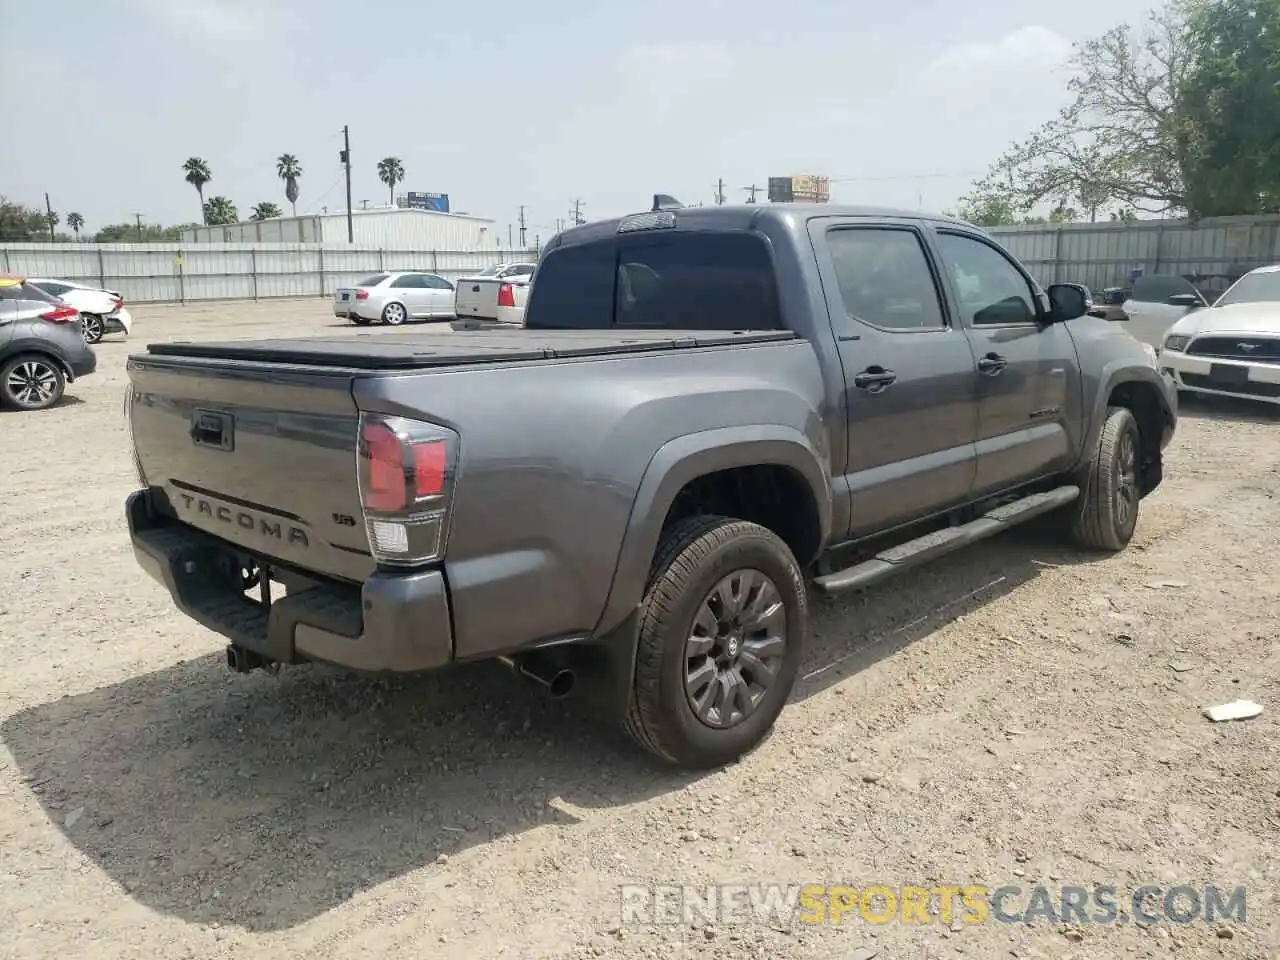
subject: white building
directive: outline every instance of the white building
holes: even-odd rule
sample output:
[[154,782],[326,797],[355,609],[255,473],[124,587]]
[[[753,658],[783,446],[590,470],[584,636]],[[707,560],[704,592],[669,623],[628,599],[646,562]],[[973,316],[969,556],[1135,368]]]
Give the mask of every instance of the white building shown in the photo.
[[[352,211],[353,243],[390,249],[454,251],[491,250],[501,244],[493,220],[464,214],[400,208],[376,208]],[[276,218],[263,221],[248,221],[225,226],[201,227],[183,231],[182,243],[347,243],[347,211],[317,215]]]

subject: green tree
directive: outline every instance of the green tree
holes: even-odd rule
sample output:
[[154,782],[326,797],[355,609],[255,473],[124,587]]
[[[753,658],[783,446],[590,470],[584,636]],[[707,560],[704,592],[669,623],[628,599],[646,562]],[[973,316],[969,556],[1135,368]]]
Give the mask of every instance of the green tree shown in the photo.
[[207,212],[207,206],[204,200],[203,190],[205,185],[212,180],[211,168],[203,158],[193,157],[187,160],[183,166],[186,181],[197,189],[203,214]]
[[67,225],[71,228],[75,235],[76,240],[79,241],[80,237],[80,232],[85,222],[83,216],[77,212],[70,212],[67,217]]
[[180,240],[182,232],[202,225],[194,223],[166,226],[144,223],[141,229],[141,236],[135,223],[106,224],[93,235],[93,243],[173,242]]
[[1186,173],[1187,206],[1198,216],[1274,213],[1280,210],[1280,2],[1276,0],[1195,0],[1187,9],[1187,33],[1192,65],[1181,75],[1180,102],[1183,114],[1182,141],[1189,160]]
[[279,156],[277,160],[277,174],[285,183],[285,196],[290,203],[293,215],[296,216],[296,201],[299,195],[298,183],[303,171],[297,159],[294,155],[286,153]]
[[55,211],[47,210],[44,218],[47,225],[47,229],[50,242],[56,242],[55,229],[61,220],[60,215]]
[[227,198],[223,196],[216,196],[204,203],[204,220],[206,225],[227,225],[239,222],[238,212],[234,204]]
[[948,215],[981,227],[1009,226],[1019,222],[1019,211],[1015,209],[1007,198],[988,196],[972,201],[964,200],[955,212],[947,211]]
[[379,179],[389,187],[391,203],[394,204],[394,193],[396,184],[403,182],[405,175],[404,168],[400,159],[395,157],[388,157],[378,162],[377,167]]
[[44,211],[9,201],[0,195],[0,242],[36,242],[44,240],[48,233],[48,222]]
[[1150,212],[1185,209],[1187,173],[1190,161],[1184,140],[1180,95],[1189,60],[1189,40],[1185,22],[1190,3],[1211,0],[1172,0],[1162,9],[1149,14],[1144,29],[1139,32],[1127,25],[1117,26],[1100,37],[1077,44],[1069,60],[1071,103],[1025,141],[1012,146],[973,187],[966,201],[971,204],[998,200],[1024,212],[1043,202],[1077,201],[1091,222],[1110,202]]
[[274,202],[261,202],[253,207],[249,219],[255,221],[261,221],[274,218],[278,218],[282,216],[282,211]]

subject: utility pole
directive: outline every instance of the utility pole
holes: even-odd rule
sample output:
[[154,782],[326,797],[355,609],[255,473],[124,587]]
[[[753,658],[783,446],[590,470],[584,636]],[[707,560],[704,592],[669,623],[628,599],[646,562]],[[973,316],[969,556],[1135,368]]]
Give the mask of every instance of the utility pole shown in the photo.
[[138,237],[138,241],[142,242],[143,238],[142,223],[142,214],[135,211],[134,215],[136,219]]
[[508,226],[508,249],[514,249],[513,229],[513,225],[509,223]]
[[726,201],[724,191],[724,182],[722,178],[717,180],[716,205],[724,205]]
[[369,200],[366,199],[361,201],[362,205],[362,209],[368,210]]
[[520,247],[522,250],[527,249],[526,234],[525,205],[519,206],[519,225]]
[[574,225],[582,225],[586,222],[582,215],[582,209],[583,201],[580,199],[575,199],[573,208],[570,212],[573,219]]
[[344,143],[344,148],[341,152],[340,157],[345,169],[346,191],[347,222],[348,242],[352,243],[354,239],[352,201],[351,166],[351,161],[348,126],[344,125],[343,129]]
[[555,219],[555,225],[556,233],[562,232],[564,221],[560,218]]
[[47,214],[47,222],[49,230],[50,242],[55,242],[55,226],[53,214],[49,197],[49,193],[45,192],[44,197],[45,197]]
[[754,184],[750,186],[742,188],[748,195],[747,204],[757,204],[757,193],[762,189]]

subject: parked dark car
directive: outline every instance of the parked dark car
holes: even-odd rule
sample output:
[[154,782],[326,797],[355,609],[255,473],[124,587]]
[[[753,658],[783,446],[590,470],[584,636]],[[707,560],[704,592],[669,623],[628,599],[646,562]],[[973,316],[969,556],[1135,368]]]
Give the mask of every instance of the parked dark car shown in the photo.
[[79,311],[31,284],[20,276],[0,275],[0,405],[31,411],[51,407],[62,398],[67,384],[95,371],[96,355],[83,339]]
[[826,594],[863,588],[1040,515],[1087,550],[1120,551],[1133,537],[1141,500],[1162,482],[1162,452],[1176,428],[1176,394],[1148,348],[1087,313],[1083,288],[1066,283],[1042,290],[1022,266],[981,230],[956,220],[893,210],[797,205],[664,209],[576,227],[551,239],[537,267],[523,329],[415,336],[158,344],[129,359],[131,433],[140,484],[125,506],[136,558],[189,616],[227,638],[232,669],[320,661],[368,671],[425,671],[468,660],[497,659],[558,694],[578,683],[651,753],[686,768],[721,765],[759,744],[788,700],[808,636],[807,578]]

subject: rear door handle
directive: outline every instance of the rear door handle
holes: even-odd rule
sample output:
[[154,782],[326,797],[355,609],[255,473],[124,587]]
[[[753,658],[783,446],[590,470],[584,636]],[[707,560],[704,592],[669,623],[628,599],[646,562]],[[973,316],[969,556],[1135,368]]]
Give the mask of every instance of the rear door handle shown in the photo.
[[978,360],[977,367],[981,373],[993,376],[998,374],[1006,368],[1007,364],[1007,360],[995,353],[991,353]]
[[853,379],[855,387],[874,393],[880,392],[895,382],[897,377],[895,372],[874,365],[855,375]]

